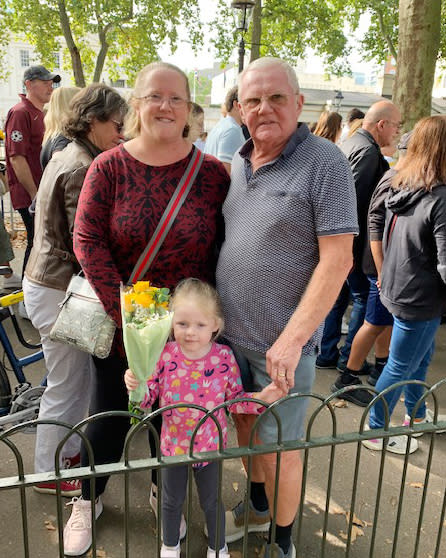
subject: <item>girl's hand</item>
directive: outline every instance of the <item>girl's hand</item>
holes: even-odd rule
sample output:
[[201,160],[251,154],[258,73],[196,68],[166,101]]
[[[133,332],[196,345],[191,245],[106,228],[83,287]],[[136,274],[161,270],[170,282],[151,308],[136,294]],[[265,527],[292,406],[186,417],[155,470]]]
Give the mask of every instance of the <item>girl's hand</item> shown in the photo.
[[127,369],[125,373],[124,378],[125,384],[128,391],[132,391],[139,387],[140,381],[138,380],[130,369]]
[[287,392],[280,388],[273,382],[272,382],[261,391],[256,394],[256,397],[267,403],[272,403],[287,395]]

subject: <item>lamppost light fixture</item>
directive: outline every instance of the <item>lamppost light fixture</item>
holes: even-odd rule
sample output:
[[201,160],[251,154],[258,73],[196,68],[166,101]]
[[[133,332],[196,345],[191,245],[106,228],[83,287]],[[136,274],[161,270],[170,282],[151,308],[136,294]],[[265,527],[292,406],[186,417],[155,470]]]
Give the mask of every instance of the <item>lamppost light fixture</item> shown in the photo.
[[342,101],[344,98],[341,91],[339,90],[335,90],[334,102],[333,102],[336,112],[338,112],[341,106],[342,102]]
[[234,9],[240,10],[240,15],[237,30],[245,33],[248,29],[248,17],[251,10],[255,4],[255,0],[245,0],[243,1],[235,1],[231,2],[231,7]]

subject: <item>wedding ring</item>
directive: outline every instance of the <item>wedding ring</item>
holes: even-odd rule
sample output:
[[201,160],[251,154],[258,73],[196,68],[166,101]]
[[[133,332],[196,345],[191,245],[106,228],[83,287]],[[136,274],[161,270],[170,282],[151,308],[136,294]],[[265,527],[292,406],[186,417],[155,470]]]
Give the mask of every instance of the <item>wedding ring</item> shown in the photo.
[[278,376],[281,377],[286,377],[286,373],[284,371],[283,373],[279,373]]

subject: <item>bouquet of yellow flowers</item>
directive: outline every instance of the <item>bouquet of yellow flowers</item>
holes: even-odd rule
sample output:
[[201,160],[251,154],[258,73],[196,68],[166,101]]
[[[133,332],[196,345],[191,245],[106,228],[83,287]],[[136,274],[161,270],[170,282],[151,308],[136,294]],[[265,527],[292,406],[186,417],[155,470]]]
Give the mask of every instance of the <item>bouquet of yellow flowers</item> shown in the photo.
[[137,414],[141,413],[140,405],[143,400],[147,390],[147,381],[153,373],[170,333],[173,313],[169,311],[169,288],[158,288],[151,285],[149,281],[138,281],[132,287],[121,287],[121,303],[123,334],[123,339],[129,367],[141,383],[136,390],[131,391],[129,395],[129,411]]

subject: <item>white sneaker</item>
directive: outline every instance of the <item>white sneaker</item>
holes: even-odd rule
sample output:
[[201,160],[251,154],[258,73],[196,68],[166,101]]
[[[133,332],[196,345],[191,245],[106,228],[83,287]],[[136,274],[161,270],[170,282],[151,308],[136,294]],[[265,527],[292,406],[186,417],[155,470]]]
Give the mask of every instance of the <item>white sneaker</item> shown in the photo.
[[[403,435],[399,436],[392,436],[388,438],[387,451],[396,454],[405,455],[408,441],[408,436]],[[377,451],[382,451],[384,443],[382,439],[371,439],[367,440],[363,440],[362,443],[366,448]],[[415,452],[418,448],[418,441],[412,438],[410,440],[409,454]]]
[[156,519],[158,515],[157,498],[157,488],[153,483],[150,489],[149,502],[149,503],[155,515]]
[[[227,545],[225,545],[219,552],[219,558],[231,558],[230,554],[229,554]],[[207,553],[207,558],[216,558],[217,553],[215,553],[217,552],[209,547],[208,546]]]
[[176,547],[170,547],[166,546],[163,544],[161,548],[160,554],[160,558],[180,558],[181,552],[180,545],[179,541]]
[[[73,498],[67,505],[73,506],[71,515],[65,527],[63,536],[64,540],[64,554],[67,556],[80,556],[86,553],[92,543],[92,510],[91,501],[85,500],[81,497],[77,498]],[[95,508],[95,516],[96,520],[101,515],[103,508],[102,499],[98,497]]]
[[22,287],[22,282],[21,277],[14,273],[9,277],[3,277],[3,288],[8,289],[21,289]]
[[[432,410],[426,408],[426,413],[424,418],[414,418],[413,424],[433,424],[434,420],[434,414]],[[410,426],[411,417],[406,414],[403,422],[403,426]],[[442,415],[438,414],[437,417],[437,422],[441,422],[446,421],[446,415]],[[418,437],[422,436],[425,432],[420,432],[412,435],[414,437]],[[439,430],[434,433],[438,434],[446,432],[445,430]]]

